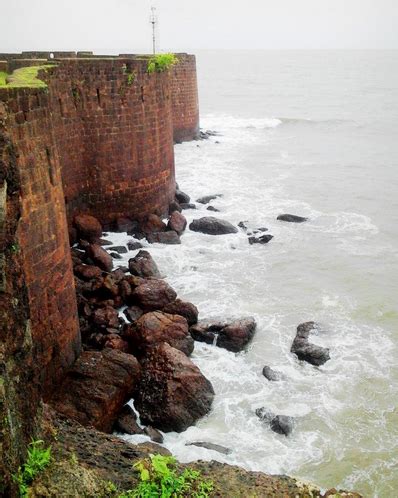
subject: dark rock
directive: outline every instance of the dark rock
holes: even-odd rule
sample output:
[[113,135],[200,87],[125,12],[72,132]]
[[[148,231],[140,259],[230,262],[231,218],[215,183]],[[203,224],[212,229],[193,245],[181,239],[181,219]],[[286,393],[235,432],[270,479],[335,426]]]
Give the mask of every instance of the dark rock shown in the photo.
[[112,258],[102,247],[96,244],[90,244],[86,250],[87,256],[99,267],[103,270],[107,272],[111,271],[113,267],[113,263]]
[[213,206],[208,206],[206,209],[209,211],[215,212],[219,212],[221,211]]
[[187,194],[178,189],[177,188],[175,195],[176,200],[181,204],[184,203],[190,203],[190,196]]
[[192,203],[181,203],[180,205],[183,210],[192,209],[197,209],[196,205]]
[[185,302],[177,298],[176,300],[166,305],[163,309],[164,313],[174,314],[182,316],[186,319],[189,325],[193,325],[197,323],[198,319],[198,311],[197,307],[193,304],[188,302]]
[[180,238],[176,232],[174,231],[169,231],[167,232],[162,232],[152,233],[148,234],[146,238],[149,243],[157,243],[173,245],[180,244],[181,242]]
[[129,352],[129,346],[128,342],[124,340],[117,334],[109,334],[104,337],[104,340],[103,347],[124,352],[125,353]]
[[281,415],[276,415],[268,411],[264,408],[258,408],[255,413],[261,420],[270,425],[271,430],[279,434],[287,436],[292,432],[294,425],[294,418],[289,416]]
[[231,453],[232,451],[231,449],[220,445],[211,443],[203,442],[189,442],[191,443],[186,443],[186,446],[195,446],[204,448],[215,451],[222,454],[227,455]]
[[90,265],[81,264],[74,267],[74,273],[80,278],[87,281],[101,277],[102,273],[102,271],[99,267]]
[[132,275],[146,278],[149,277],[160,277],[160,273],[156,264],[154,260],[148,251],[144,250],[140,250],[137,255],[129,260],[129,269]]
[[184,231],[185,230],[187,225],[187,221],[185,217],[180,212],[176,211],[174,211],[171,215],[168,222],[167,228],[170,230],[174,231],[179,235],[181,235]]
[[265,378],[266,378],[270,381],[278,381],[282,379],[282,377],[281,373],[274,370],[270,367],[265,365],[262,371],[262,372]]
[[83,425],[92,426],[105,432],[110,432],[119,413],[124,404],[131,396],[138,384],[141,370],[139,363],[132,355],[110,349],[106,349],[100,352],[96,351],[86,351],[82,353],[65,378],[60,387],[58,387],[51,403],[57,411],[70,418],[77,421]]
[[235,233],[239,232],[237,228],[227,221],[223,220],[213,217],[204,217],[199,219],[193,220],[189,226],[190,230],[207,234],[214,235],[218,235]]
[[139,242],[133,241],[129,241],[127,244],[128,250],[130,251],[137,250],[143,247],[143,245]]
[[247,223],[249,222],[246,221],[242,221],[238,223],[238,227],[246,231],[248,228],[246,224]]
[[266,244],[274,237],[270,234],[265,234],[258,237],[256,236],[250,236],[248,239],[250,245],[257,244]]
[[172,347],[181,351],[188,356],[191,354],[194,348],[194,342],[189,333],[188,323],[184,317],[177,315],[173,315],[157,311],[147,313],[141,316],[135,323],[135,332],[134,336],[130,338],[133,347],[138,353],[142,354],[152,347],[161,343],[166,342]]
[[290,214],[282,214],[277,217],[277,220],[282,221],[296,223],[302,223],[309,220],[308,219],[308,218]]
[[211,384],[202,374],[198,368],[186,355],[165,343],[153,347],[142,362],[142,376],[135,403],[143,423],[150,425],[165,432],[175,431],[182,432],[195,423],[210,411],[214,395],[214,391]]
[[175,200],[176,201],[172,201],[169,206],[169,214],[171,214],[175,211],[181,212],[182,210],[182,209],[179,203]]
[[148,426],[144,428],[145,435],[146,433],[154,443],[162,444],[164,441],[164,439],[162,435],[158,430],[151,426]]
[[237,352],[241,351],[247,346],[254,336],[256,325],[255,319],[250,317],[248,318],[240,319],[229,322],[204,320],[190,328],[190,333],[195,340],[209,344],[213,344],[216,338],[216,345],[233,352]]
[[118,283],[119,293],[124,303],[128,304],[130,301],[131,296],[132,292],[132,288],[127,279],[123,279]]
[[132,306],[130,307],[125,309],[124,312],[125,315],[130,322],[134,322],[140,318],[143,314],[143,310],[137,306]]
[[261,232],[267,232],[268,230],[268,228],[264,227],[259,227],[261,228],[254,229],[253,232],[255,234]]
[[128,405],[124,405],[115,423],[114,428],[115,431],[131,435],[144,434],[144,430],[138,425],[137,420],[137,416],[133,409]]
[[118,232],[127,232],[136,230],[138,228],[138,224],[137,222],[126,217],[120,217],[116,219],[115,226],[115,231]]
[[95,240],[95,242],[99,245],[104,246],[108,246],[113,244],[113,242],[102,238]]
[[299,325],[297,328],[297,332],[291,348],[291,352],[297,355],[298,359],[305,361],[316,366],[324,365],[330,358],[329,350],[330,349],[315,345],[308,341],[310,332],[317,329],[315,322],[307,322]]
[[80,214],[74,217],[74,225],[78,233],[78,237],[93,243],[96,239],[101,238],[102,234],[102,227],[99,221],[94,217],[90,215],[86,214]]
[[216,194],[212,195],[204,196],[195,201],[201,204],[207,204],[211,201],[220,197],[222,197],[222,194]]
[[168,304],[176,300],[177,294],[165,281],[153,279],[154,280],[148,280],[135,288],[133,292],[132,296],[136,303],[145,310],[150,311],[157,310],[161,310]]
[[124,246],[113,246],[108,248],[109,251],[113,251],[116,252],[120,254],[124,254],[128,252],[126,247]]
[[122,259],[122,257],[119,253],[115,252],[110,252],[110,254],[113,259],[117,259],[118,260]]
[[104,329],[109,327],[118,329],[119,325],[119,318],[117,310],[110,306],[105,306],[107,307],[96,309],[92,315],[92,319],[93,323],[99,327]]
[[157,233],[158,232],[166,231],[166,224],[162,221],[160,217],[154,214],[150,214],[147,218],[145,222],[141,225],[141,231],[145,234]]

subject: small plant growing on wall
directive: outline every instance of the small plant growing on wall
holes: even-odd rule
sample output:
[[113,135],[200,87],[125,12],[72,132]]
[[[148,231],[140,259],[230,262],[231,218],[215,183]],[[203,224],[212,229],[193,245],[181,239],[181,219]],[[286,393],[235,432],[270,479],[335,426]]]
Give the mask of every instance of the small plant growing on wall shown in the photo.
[[149,74],[156,72],[164,72],[179,62],[178,58],[172,53],[168,53],[164,54],[158,54],[153,56],[149,59],[148,64],[147,70]]
[[19,488],[19,496],[23,498],[27,497],[30,484],[32,483],[36,476],[48,466],[51,460],[51,447],[46,448],[42,440],[31,441],[28,449],[27,460],[19,469],[16,475],[14,475],[14,479]]

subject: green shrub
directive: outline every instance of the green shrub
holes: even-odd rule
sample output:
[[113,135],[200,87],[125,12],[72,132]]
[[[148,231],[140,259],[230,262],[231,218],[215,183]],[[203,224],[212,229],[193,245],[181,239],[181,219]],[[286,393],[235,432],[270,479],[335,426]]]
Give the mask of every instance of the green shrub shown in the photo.
[[119,498],[208,498],[213,489],[213,485],[212,481],[202,479],[200,472],[190,468],[186,468],[182,472],[178,472],[176,459],[172,456],[150,455],[150,458],[141,460],[134,464],[134,468],[140,473],[140,482],[136,489],[128,491],[120,495]]
[[172,53],[168,53],[164,54],[158,54],[153,56],[149,59],[148,64],[147,70],[149,74],[156,72],[163,72],[167,70],[171,67],[179,62],[177,57]]
[[43,70],[47,70],[52,67],[54,67],[54,64],[46,64],[44,65],[27,67],[23,67],[15,70],[11,75],[4,73],[0,73],[0,86],[13,87],[25,87],[42,88],[46,88],[47,84],[43,81],[38,78],[38,72],[43,69]]
[[19,468],[17,474],[13,476],[14,480],[19,485],[19,494],[21,498],[24,498],[28,496],[28,488],[38,474],[48,466],[51,460],[51,447],[45,448],[43,440],[38,440],[30,442],[28,449],[27,461]]

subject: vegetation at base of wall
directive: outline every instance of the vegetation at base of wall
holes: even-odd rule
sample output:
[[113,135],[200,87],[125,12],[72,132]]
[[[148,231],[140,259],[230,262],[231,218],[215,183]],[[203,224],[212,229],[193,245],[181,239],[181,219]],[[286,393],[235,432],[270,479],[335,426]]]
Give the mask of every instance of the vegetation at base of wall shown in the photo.
[[172,53],[166,53],[164,54],[158,54],[151,57],[148,62],[147,70],[149,74],[156,72],[163,72],[167,70],[171,67],[179,62],[178,58]]
[[10,75],[6,73],[0,73],[0,87],[21,87],[46,88],[47,84],[43,81],[38,78],[38,72],[41,70],[47,70],[55,65],[51,64],[45,64],[47,65],[34,66],[17,69]]
[[24,498],[28,496],[28,492],[29,486],[33,481],[37,475],[47,467],[51,461],[51,447],[45,448],[43,440],[36,440],[29,443],[27,458],[26,462],[19,468],[17,473],[13,477],[14,481],[18,484],[20,497]]
[[182,472],[178,472],[176,459],[171,456],[165,456],[157,454],[137,462],[133,466],[140,474],[140,482],[136,488],[127,492],[120,494],[118,498],[205,498],[209,497],[214,488],[212,481],[203,479],[199,471],[189,468],[185,468]]

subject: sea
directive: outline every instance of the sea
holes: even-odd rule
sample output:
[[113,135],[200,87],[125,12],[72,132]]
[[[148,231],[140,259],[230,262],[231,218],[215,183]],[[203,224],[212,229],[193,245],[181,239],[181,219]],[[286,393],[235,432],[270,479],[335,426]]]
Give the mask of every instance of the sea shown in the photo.
[[[253,317],[257,320],[257,332],[247,351],[236,354],[212,345],[197,343],[192,358],[213,385],[216,395],[211,413],[185,432],[164,434],[166,446],[182,461],[216,460],[263,472],[289,475],[313,482],[325,489],[332,487],[353,489],[368,497],[398,497],[398,51],[210,51],[197,53],[201,129],[218,132],[209,139],[175,145],[176,175],[180,188],[194,200],[206,194],[223,194],[211,203],[219,212],[209,212],[206,205],[198,205],[198,209],[184,211],[188,221],[213,214],[236,225],[242,220],[252,229],[265,226],[274,237],[267,245],[249,245],[246,232],[215,237],[186,230],[180,246],[147,245],[163,274],[181,298],[197,305],[201,319]],[[298,360],[290,351],[298,324],[312,320],[319,324],[319,330],[310,341],[330,349],[331,360],[319,368]],[[292,416],[296,421],[293,433],[287,437],[274,433],[254,413],[261,406],[274,413]],[[215,443],[232,449],[229,455],[185,444],[196,441]],[[276,221],[282,212],[308,217],[307,223],[295,224]],[[283,374],[283,380],[271,383],[261,374],[265,364]],[[112,234],[115,243],[126,243],[126,234]],[[145,439],[139,436],[126,438],[136,442]],[[136,253],[124,255],[123,264]]]

